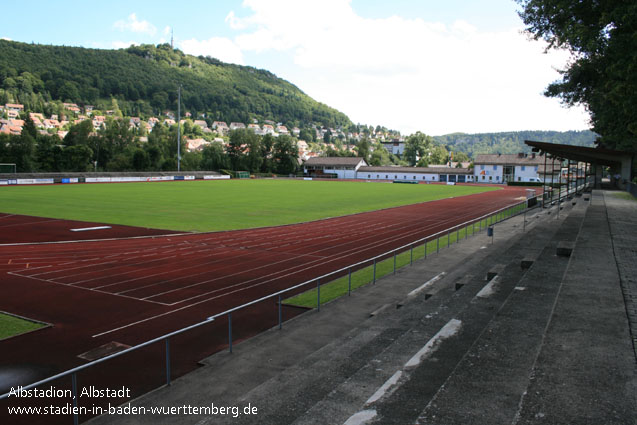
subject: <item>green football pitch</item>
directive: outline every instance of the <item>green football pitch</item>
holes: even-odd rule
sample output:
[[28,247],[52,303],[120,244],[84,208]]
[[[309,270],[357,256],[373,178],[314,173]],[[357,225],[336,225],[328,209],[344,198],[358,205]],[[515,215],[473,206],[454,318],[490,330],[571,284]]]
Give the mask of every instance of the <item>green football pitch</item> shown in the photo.
[[488,187],[411,184],[395,184],[356,182],[284,180],[231,180],[227,181],[211,181],[98,184],[75,184],[48,186],[13,186],[0,188],[0,212],[17,214],[182,231],[206,231],[229,230],[289,224],[447,198],[467,195],[497,189]]

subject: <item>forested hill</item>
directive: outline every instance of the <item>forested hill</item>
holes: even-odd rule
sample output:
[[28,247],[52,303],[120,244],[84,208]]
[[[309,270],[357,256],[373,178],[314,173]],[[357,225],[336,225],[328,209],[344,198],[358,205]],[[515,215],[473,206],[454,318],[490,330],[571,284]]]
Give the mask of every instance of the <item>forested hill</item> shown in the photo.
[[346,115],[312,99],[292,84],[267,71],[244,66],[223,63],[210,57],[194,57],[172,49],[169,44],[134,46],[119,50],[107,50],[31,44],[0,40],[0,104],[21,103],[32,112],[46,112],[46,103],[52,100],[93,105],[100,109],[111,109],[112,99],[116,100],[124,116],[151,116],[168,110],[177,111],[177,86],[182,84],[182,107],[196,117],[203,113],[211,120],[248,123],[253,119],[268,120],[299,126],[315,123],[330,127],[350,125],[350,120]]
[[447,146],[448,151],[462,152],[466,153],[470,158],[475,158],[476,154],[500,153],[507,154],[523,152],[530,153],[530,147],[523,143],[526,140],[591,147],[594,147],[594,142],[598,135],[593,132],[587,130],[583,131],[568,131],[564,132],[550,131],[527,131],[471,134],[457,133],[434,137],[434,141]]

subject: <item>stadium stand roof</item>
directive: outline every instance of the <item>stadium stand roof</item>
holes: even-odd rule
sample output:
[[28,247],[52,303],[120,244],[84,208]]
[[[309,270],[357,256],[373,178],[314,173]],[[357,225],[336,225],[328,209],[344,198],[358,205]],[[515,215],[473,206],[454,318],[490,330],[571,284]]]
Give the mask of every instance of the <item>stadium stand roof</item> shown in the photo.
[[620,151],[601,148],[594,148],[533,141],[526,140],[525,144],[533,148],[533,151],[547,153],[554,157],[572,161],[588,163],[594,166],[608,166],[612,169],[612,174],[619,174],[624,182],[630,182],[633,172],[632,165],[634,161],[635,154],[631,152]]

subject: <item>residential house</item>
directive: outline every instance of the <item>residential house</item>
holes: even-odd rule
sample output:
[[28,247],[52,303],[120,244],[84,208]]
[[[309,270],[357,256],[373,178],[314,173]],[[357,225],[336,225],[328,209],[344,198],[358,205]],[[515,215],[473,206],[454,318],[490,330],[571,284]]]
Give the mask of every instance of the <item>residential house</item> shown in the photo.
[[282,125],[278,125],[276,130],[279,134],[288,135],[289,133],[289,132],[286,126]]
[[191,139],[186,141],[186,147],[187,151],[191,152],[194,151],[200,151],[204,148],[203,147],[211,143],[202,138],[197,138],[199,139]]
[[246,128],[245,124],[242,123],[232,122],[229,127],[230,129],[231,130],[244,129]]
[[63,103],[64,108],[68,110],[77,114],[80,112],[80,109],[77,104],[73,103]]
[[154,117],[150,117],[147,122],[151,127],[152,128],[158,123],[160,122],[158,118]]
[[106,117],[105,116],[101,116],[97,115],[99,116],[94,116],[92,120],[93,126],[95,130],[99,129],[105,122]]
[[24,105],[20,104],[11,104],[7,103],[4,108],[8,111],[12,111],[17,112],[19,113],[24,111]]
[[204,120],[195,120],[194,123],[195,126],[199,126],[202,130],[208,129],[208,125],[206,121]]
[[382,146],[391,154],[398,155],[396,156],[400,156],[404,153],[405,147],[405,142],[400,140],[401,139],[394,139],[391,141],[381,141]]
[[45,119],[43,122],[44,128],[47,129],[61,128],[60,122],[56,119]]
[[297,137],[300,135],[300,131],[301,131],[298,127],[294,127],[292,130],[292,134]]
[[222,135],[228,132],[230,130],[229,129],[226,123],[221,121],[214,121],[212,127],[218,134]]

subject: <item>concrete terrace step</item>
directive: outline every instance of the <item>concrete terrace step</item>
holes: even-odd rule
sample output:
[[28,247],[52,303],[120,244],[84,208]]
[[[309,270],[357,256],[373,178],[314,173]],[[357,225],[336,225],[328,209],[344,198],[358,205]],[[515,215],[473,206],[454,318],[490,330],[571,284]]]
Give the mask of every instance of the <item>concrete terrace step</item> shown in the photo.
[[[472,264],[472,269],[483,270],[479,274],[484,276],[491,261],[508,259],[509,265],[499,272],[508,279],[498,283],[497,288],[481,299],[477,298],[487,284],[484,280],[463,276],[454,279],[458,272],[444,278],[449,283],[440,285],[436,294],[425,302],[424,294],[404,305],[399,312],[385,309],[346,336],[309,356],[294,367],[279,374],[273,381],[267,382],[244,396],[244,400],[264,400],[268,410],[264,412],[268,423],[293,423],[297,424],[342,423],[357,413],[365,414],[371,406],[382,402],[390,391],[394,391],[397,385],[410,385],[412,371],[421,370],[420,362],[427,362],[417,354],[427,347],[427,340],[433,346],[441,329],[457,324],[469,329],[464,335],[465,351],[472,343],[477,331],[486,325],[495,312],[497,307],[510,293],[523,272],[518,263],[529,243],[520,243],[503,251],[492,253],[489,260]],[[419,395],[412,408],[407,408],[403,399],[399,404],[399,411],[390,415],[400,423],[407,419],[406,413],[414,420],[423,407],[422,399],[427,393],[432,396],[455,366],[463,353],[455,347],[453,355],[445,356],[435,361],[435,367],[424,367],[435,375],[426,380],[426,388],[419,388]],[[541,236],[546,237],[547,229],[541,228],[535,243],[547,243]],[[377,336],[361,346],[360,334]],[[238,423],[251,423],[250,418],[239,418]],[[465,282],[460,289],[454,284],[459,281]],[[272,396],[273,388],[277,388],[276,396]]]
[[[417,422],[423,424],[512,423],[518,412],[520,401],[528,386],[530,374],[543,340],[546,327],[551,317],[554,303],[559,293],[559,285],[568,263],[567,259],[555,256],[555,246],[564,235],[559,230],[552,240],[547,244],[535,263],[519,281],[513,283],[514,287],[486,327],[480,331],[480,335],[453,372],[432,399],[420,413]],[[572,213],[565,221],[560,229],[575,227],[582,217]]]

